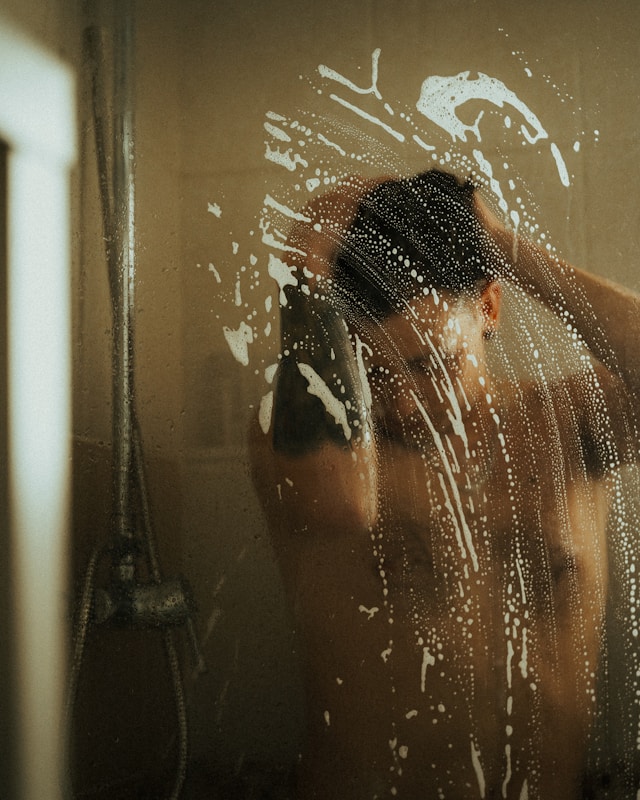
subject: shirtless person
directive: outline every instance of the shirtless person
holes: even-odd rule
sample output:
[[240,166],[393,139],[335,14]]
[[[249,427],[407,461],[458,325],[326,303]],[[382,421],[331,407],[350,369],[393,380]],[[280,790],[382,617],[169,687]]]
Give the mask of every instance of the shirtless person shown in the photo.
[[[290,239],[296,287],[290,287],[282,311],[283,346],[270,431],[253,436],[255,477],[303,644],[307,689],[308,737],[298,776],[298,798],[326,800],[511,798],[577,799],[593,712],[608,578],[606,531],[612,476],[623,463],[636,459],[635,410],[640,372],[624,360],[627,338],[638,341],[638,300],[622,289],[571,268],[503,228],[468,183],[436,170],[406,180],[352,181],[311,204]],[[551,381],[497,380],[489,374],[485,350],[499,323],[503,281],[511,280],[551,308],[590,348],[579,372]]]

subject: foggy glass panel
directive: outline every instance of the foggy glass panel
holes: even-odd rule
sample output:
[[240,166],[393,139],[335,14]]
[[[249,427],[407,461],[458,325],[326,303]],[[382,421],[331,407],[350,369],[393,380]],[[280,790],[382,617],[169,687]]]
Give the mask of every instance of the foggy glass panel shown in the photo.
[[[540,4],[526,10],[501,3],[361,4],[270,2],[261,7],[190,0],[173,12],[142,1],[136,11],[137,406],[149,469],[149,491],[165,573],[188,580],[197,608],[196,633],[207,671],[195,659],[187,636],[179,632],[189,738],[184,797],[349,798],[629,798],[640,789],[638,770],[637,463],[638,335],[636,252],[638,247],[636,48],[640,13],[632,3],[617,1],[601,14],[595,4]],[[156,633],[95,629],[88,646],[89,672],[110,657],[113,668],[101,697],[79,701],[83,716],[77,752],[88,753],[103,739],[96,780],[84,769],[85,794],[114,784],[170,786],[177,739],[169,672]],[[81,428],[86,441],[83,479],[102,487],[109,416],[98,400],[110,378],[99,336],[83,316]],[[123,685],[134,686],[111,724],[86,722]],[[82,290],[105,307],[106,285],[85,270]],[[139,742],[141,725],[150,728],[148,753]],[[131,723],[152,695],[154,711]],[[86,177],[87,197],[96,198],[96,185]]]

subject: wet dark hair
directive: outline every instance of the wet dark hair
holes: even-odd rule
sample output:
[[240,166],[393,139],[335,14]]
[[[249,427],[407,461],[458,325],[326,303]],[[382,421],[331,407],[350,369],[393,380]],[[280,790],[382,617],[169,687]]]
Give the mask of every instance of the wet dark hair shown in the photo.
[[492,277],[487,265],[491,262],[489,240],[473,209],[474,184],[469,180],[460,180],[452,174],[434,169],[406,179],[392,180],[381,183],[364,196],[337,255],[333,271],[334,287],[341,299],[356,315],[381,319],[404,308],[408,301],[425,295],[433,289],[458,295],[476,291]]

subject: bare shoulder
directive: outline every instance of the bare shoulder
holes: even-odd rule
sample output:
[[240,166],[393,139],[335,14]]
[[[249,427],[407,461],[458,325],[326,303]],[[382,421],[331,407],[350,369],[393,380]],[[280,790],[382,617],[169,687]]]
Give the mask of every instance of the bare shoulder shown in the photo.
[[374,521],[377,514],[375,452],[364,448],[355,451],[345,446],[327,442],[301,455],[292,456],[275,450],[270,432],[264,434],[256,418],[252,424],[249,435],[253,483],[266,514],[273,533],[303,533],[309,536],[316,533],[327,536],[344,535],[348,532],[366,530]]
[[624,464],[635,463],[640,456],[638,444],[638,424],[629,392],[623,381],[599,361],[586,362],[583,369],[554,380],[527,381],[505,387],[503,396],[512,418],[518,420],[516,428],[526,425],[537,429],[542,438],[552,436],[562,447],[568,461],[578,460],[588,477],[599,478]]

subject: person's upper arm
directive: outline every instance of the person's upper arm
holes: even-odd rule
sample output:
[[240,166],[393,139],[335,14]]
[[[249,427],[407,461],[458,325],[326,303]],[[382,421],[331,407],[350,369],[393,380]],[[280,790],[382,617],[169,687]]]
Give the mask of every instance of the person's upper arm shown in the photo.
[[327,536],[368,529],[375,521],[377,514],[377,497],[375,451],[373,447],[353,449],[330,442],[325,442],[303,454],[291,455],[274,449],[271,431],[265,434],[256,420],[251,429],[250,442],[253,482],[268,519],[273,534],[302,535],[320,532]]
[[599,362],[594,362],[592,366],[566,379],[569,384],[569,391],[577,416],[585,468],[591,477],[599,478],[625,464],[635,463],[640,457],[637,416],[634,402],[623,380]]

